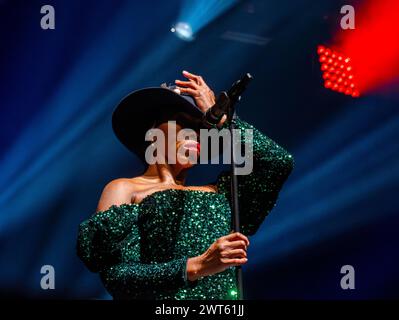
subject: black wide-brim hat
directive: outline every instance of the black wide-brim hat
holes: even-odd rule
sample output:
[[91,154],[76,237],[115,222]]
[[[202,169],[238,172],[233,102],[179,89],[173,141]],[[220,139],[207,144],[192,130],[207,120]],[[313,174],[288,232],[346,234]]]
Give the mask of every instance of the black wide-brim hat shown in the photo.
[[194,100],[190,95],[179,94],[174,91],[175,86],[165,87],[151,87],[138,90],[132,92],[122,99],[115,109],[112,116],[112,126],[115,134],[122,144],[137,155],[141,160],[145,161],[145,151],[150,142],[145,140],[145,136],[146,132],[157,124],[170,120],[174,120],[182,125],[186,128],[191,128],[194,130],[198,130],[202,122],[203,112],[199,109]]

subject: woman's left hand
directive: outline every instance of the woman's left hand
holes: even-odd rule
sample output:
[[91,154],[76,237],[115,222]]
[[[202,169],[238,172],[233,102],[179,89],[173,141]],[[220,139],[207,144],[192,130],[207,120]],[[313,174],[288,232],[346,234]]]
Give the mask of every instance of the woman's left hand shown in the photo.
[[194,98],[197,105],[204,113],[215,104],[215,97],[214,92],[210,89],[201,76],[190,73],[186,71],[182,71],[182,75],[188,79],[188,81],[175,80],[177,87],[181,91],[179,92],[191,95]]

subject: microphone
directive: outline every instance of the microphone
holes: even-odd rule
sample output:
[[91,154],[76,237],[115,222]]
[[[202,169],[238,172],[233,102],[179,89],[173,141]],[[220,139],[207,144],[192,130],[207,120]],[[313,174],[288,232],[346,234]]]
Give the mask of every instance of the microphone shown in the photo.
[[251,74],[250,73],[246,73],[242,78],[234,83],[228,92],[228,95],[230,99],[234,103],[238,102],[240,99],[241,95],[245,90],[248,85],[253,78]]
[[217,99],[215,103],[212,107],[208,109],[204,116],[204,121],[205,126],[210,127],[215,127],[219,123],[221,119],[224,115],[229,113],[230,109],[240,100],[242,94],[245,90],[248,85],[253,78],[250,73],[246,73],[241,79],[236,81],[226,93],[226,91],[222,91]]

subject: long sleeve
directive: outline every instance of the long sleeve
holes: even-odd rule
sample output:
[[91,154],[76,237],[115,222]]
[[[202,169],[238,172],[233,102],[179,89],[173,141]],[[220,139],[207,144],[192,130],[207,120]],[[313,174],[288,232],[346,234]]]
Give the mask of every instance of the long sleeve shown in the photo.
[[109,292],[117,299],[151,299],[156,295],[162,293],[171,292],[180,288],[187,287],[192,287],[196,285],[196,282],[189,282],[186,278],[186,270],[187,256],[162,263],[145,264],[133,261],[121,263],[105,269],[100,273],[102,281]]
[[[252,235],[256,232],[263,221],[275,205],[278,197],[279,192],[292,170],[294,163],[292,155],[274,141],[246,122],[237,117],[234,121],[236,128],[240,130],[241,134],[241,144],[245,143],[244,130],[248,129],[253,130],[253,169],[251,173],[247,175],[239,175],[237,179],[238,181],[238,191],[240,215],[240,226],[241,232],[247,235]],[[218,192],[225,193],[229,200],[231,196],[230,183],[231,180],[229,171],[224,171],[219,176],[217,180]],[[222,127],[227,127],[226,122]]]
[[128,245],[134,249],[130,253],[133,259],[139,259],[140,251],[139,243],[140,239],[139,232],[137,226],[138,213],[136,209],[128,205],[113,206],[107,210],[94,214],[88,219],[82,222],[79,226],[77,244],[77,254],[91,272],[98,272],[107,266],[111,266],[125,259],[126,251],[125,247]]
[[78,255],[90,270],[94,272],[99,272],[104,285],[113,297],[121,299],[126,298],[132,299],[137,298],[141,299],[150,298],[155,292],[195,286],[197,282],[191,282],[186,279],[186,269],[187,257],[183,257],[162,263],[154,263],[148,264],[140,262],[140,236],[138,224],[138,207],[133,205],[123,205],[118,207],[114,206],[107,210],[94,215],[89,219],[81,223],[79,229],[77,250]]

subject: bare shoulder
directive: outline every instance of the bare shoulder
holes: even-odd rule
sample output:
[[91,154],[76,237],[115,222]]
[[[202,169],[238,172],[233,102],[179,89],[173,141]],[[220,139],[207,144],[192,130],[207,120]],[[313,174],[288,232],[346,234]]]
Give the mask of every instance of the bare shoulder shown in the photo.
[[104,211],[108,209],[114,205],[130,204],[134,198],[136,186],[134,179],[124,178],[121,178],[110,181],[112,182],[107,183],[102,192],[97,208],[97,212]]

